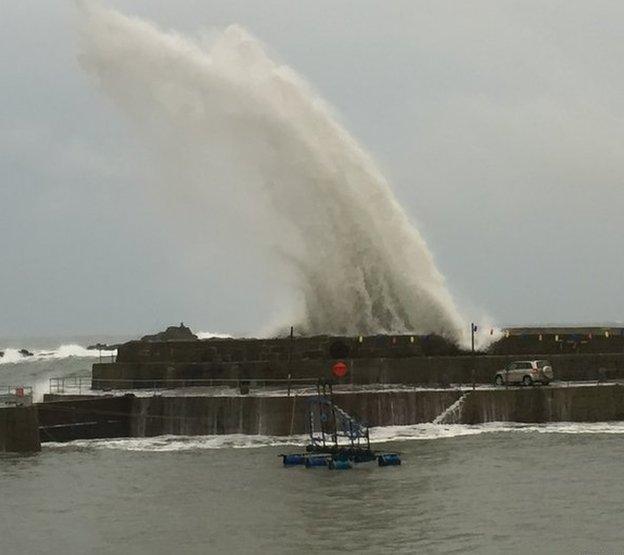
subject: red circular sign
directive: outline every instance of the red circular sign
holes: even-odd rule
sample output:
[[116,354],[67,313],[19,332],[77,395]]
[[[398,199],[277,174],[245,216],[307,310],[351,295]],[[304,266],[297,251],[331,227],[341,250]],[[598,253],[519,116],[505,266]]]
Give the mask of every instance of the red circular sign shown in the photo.
[[347,374],[348,368],[346,364],[342,361],[337,361],[332,367],[332,374],[336,377],[340,378],[345,376]]

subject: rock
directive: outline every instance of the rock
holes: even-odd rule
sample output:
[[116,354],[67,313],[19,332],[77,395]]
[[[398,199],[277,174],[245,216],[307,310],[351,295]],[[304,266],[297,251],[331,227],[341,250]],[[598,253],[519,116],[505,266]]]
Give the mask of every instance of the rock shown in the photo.
[[34,356],[34,354],[26,349],[23,348],[18,351],[20,355],[24,356],[25,357],[29,357]]
[[152,335],[142,336],[141,341],[153,342],[170,341],[194,341],[199,338],[187,327],[182,322],[179,327],[173,326],[168,327],[165,331]]
[[4,355],[4,351],[0,351],[0,357],[1,359]]

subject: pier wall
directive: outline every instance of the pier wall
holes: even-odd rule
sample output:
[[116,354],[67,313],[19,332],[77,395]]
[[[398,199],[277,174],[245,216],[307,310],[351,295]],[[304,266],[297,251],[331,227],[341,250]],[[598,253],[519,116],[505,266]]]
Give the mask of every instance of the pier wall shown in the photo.
[[[544,423],[553,422],[595,422],[624,420],[624,385],[604,385],[586,387],[492,389],[463,392],[457,390],[405,391],[348,393],[335,395],[335,403],[348,413],[371,426],[398,426],[432,422],[460,398],[464,397],[454,420],[445,423],[472,424],[499,422]],[[303,397],[161,397],[135,398],[130,432],[132,436],[230,434],[256,434],[281,436],[306,433],[307,398]]]
[[[219,362],[241,362],[316,359],[368,358],[397,358],[427,356],[452,356],[470,353],[440,336],[430,335],[329,336],[325,335],[306,337],[260,339],[248,338],[216,338],[191,341],[131,341],[118,347],[117,362],[150,362],[173,361],[182,363]],[[524,329],[493,342],[482,354],[515,355],[538,353],[549,355],[572,353],[624,353],[624,328],[592,328],[567,330],[563,329],[536,328]]]
[[618,421],[624,420],[624,385],[604,385],[603,386],[543,388],[517,388],[506,390],[479,390],[468,393],[463,401],[457,423],[472,424],[497,421],[504,422],[538,423],[557,422],[585,422]]
[[[330,378],[333,359],[304,359],[293,362],[284,361],[216,362],[122,362],[93,364],[93,389],[136,389],[157,387],[157,380],[180,380],[180,385],[184,385],[184,380],[288,379],[289,374],[293,379],[306,378],[312,380],[320,378]],[[492,383],[496,372],[510,362],[518,359],[519,355],[490,355],[464,356],[432,356],[377,358],[344,358],[350,370],[342,382],[356,384],[390,383],[440,385],[455,383]],[[546,355],[542,353],[534,353],[519,358],[548,358],[552,363],[556,380],[572,381],[585,380],[602,380],[624,378],[624,353],[586,353]]]
[[[286,436],[306,433],[310,397],[302,396],[260,397],[240,396],[236,397],[151,397],[135,398],[132,413],[131,435],[141,437],[169,434],[178,435],[250,434]],[[407,425],[431,421],[459,398],[460,393],[454,390],[444,391],[383,392],[345,393],[334,395],[335,403],[351,415],[371,426]]]
[[[250,338],[218,338],[190,341],[131,341],[118,347],[117,361],[127,363],[167,361],[182,363],[278,361],[295,361],[308,359],[407,358],[425,356],[454,356],[470,353],[441,337],[432,334],[426,335],[328,336],[260,339]],[[624,353],[624,328],[555,329],[547,328],[536,328],[531,330],[522,330],[493,342],[482,354],[505,355],[528,355],[539,352],[543,355],[607,353]]]
[[[41,441],[65,441],[76,439],[115,437],[146,437],[162,435],[207,435],[236,434],[285,436],[306,433],[309,396],[161,396],[139,397],[127,395],[120,397],[83,399],[42,403],[37,406],[40,422]],[[432,422],[443,413],[452,412],[443,419],[445,424],[476,424],[488,422],[517,422],[530,423],[624,421],[624,385],[611,384],[597,386],[543,387],[471,390],[437,390],[377,391],[338,393],[334,395],[335,403],[351,415],[371,426],[398,426]],[[25,436],[36,446],[31,430]],[[447,411],[452,406],[458,410]]]
[[17,452],[21,453],[38,452],[41,448],[38,430],[38,415],[35,406],[27,406],[25,407],[6,407],[0,408],[0,453],[9,452]]
[[42,442],[61,442],[79,439],[126,437],[130,435],[130,416],[132,412],[132,401],[134,396],[101,397],[96,396],[87,398],[47,401],[35,405],[38,414],[39,434]]
[[557,380],[599,380],[624,378],[624,328],[520,328],[507,330],[505,336],[490,344],[487,350],[473,354],[437,335],[322,336],[262,339],[248,338],[216,338],[201,340],[183,340],[131,341],[119,346],[116,362],[96,363],[93,367],[93,387],[99,389],[130,389],[154,386],[153,380],[257,379],[317,378],[329,378],[332,364],[339,360],[348,362],[349,372],[346,381],[356,384],[385,383],[427,384],[472,383],[491,383],[496,371],[512,360],[548,358],[552,362]]

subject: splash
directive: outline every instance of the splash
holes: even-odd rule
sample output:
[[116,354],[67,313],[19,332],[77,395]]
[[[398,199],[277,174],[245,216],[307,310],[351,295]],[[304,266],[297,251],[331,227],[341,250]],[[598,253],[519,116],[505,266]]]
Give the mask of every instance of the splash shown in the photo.
[[471,393],[469,392],[463,394],[453,403],[448,407],[433,420],[433,424],[453,424],[457,423],[461,421],[461,410],[467,396]]
[[206,331],[196,332],[198,339],[209,339],[213,338],[224,339],[229,339],[234,337],[230,334],[222,333]]
[[172,204],[183,203],[186,219],[197,206],[209,211],[220,191],[236,198],[238,214],[232,214],[232,230],[243,221],[252,228],[247,237],[257,241],[257,250],[272,245],[288,269],[290,281],[298,296],[299,330],[308,333],[353,334],[394,333],[437,333],[464,343],[465,325],[422,237],[412,225],[373,160],[337,120],[329,107],[295,71],[271,58],[263,45],[236,24],[216,33],[209,42],[161,31],[150,23],[89,3],[83,10],[81,63],[138,129],[147,148],[153,154],[164,183],[162,187]]

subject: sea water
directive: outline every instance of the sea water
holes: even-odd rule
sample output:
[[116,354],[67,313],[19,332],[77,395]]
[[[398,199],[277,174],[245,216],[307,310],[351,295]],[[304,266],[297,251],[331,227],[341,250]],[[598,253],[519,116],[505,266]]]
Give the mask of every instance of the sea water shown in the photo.
[[624,491],[624,427],[620,424],[558,424],[554,426],[519,426],[498,424],[482,426],[420,426],[378,431],[378,448],[401,451],[403,466],[382,468],[373,463],[360,465],[348,471],[283,467],[277,454],[300,448],[300,440],[241,436],[100,440],[45,445],[40,455],[0,457],[0,535],[3,553],[314,553],[337,551],[417,553],[555,553],[620,552],[624,541],[621,514]]
[[[276,437],[242,435],[85,440],[61,444],[44,444],[42,452],[31,456],[0,455],[0,553],[207,553],[289,553],[340,550],[365,552],[458,552],[497,553],[618,552],[624,543],[620,517],[624,495],[624,422],[558,423],[543,425],[492,423],[475,426],[434,423],[371,429],[375,448],[402,452],[402,467],[380,468],[373,463],[338,473],[325,469],[282,468],[278,453],[302,450],[306,436]],[[77,339],[19,340],[14,347],[26,346],[40,356],[0,365],[0,385],[36,385],[44,393],[50,376],[87,375],[98,354],[85,357],[75,356],[92,340]],[[59,348],[82,342],[80,349]]]

